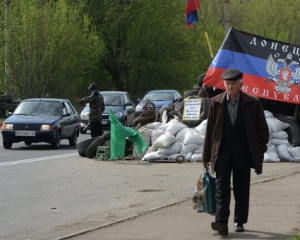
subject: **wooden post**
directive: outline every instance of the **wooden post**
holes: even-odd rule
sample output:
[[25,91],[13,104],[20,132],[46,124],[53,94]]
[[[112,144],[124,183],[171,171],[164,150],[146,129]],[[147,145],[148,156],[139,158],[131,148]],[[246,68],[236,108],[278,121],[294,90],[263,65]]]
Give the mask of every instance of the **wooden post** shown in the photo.
[[224,18],[225,24],[225,35],[226,37],[228,30],[229,32],[230,27],[230,23],[229,10],[229,0],[224,0],[225,4],[225,15],[224,13],[225,20]]

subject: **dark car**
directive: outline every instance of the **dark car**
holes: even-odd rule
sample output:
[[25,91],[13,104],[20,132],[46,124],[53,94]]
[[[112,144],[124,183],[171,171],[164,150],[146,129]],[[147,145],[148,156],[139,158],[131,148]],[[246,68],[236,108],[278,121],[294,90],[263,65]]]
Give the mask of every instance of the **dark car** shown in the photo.
[[70,101],[66,99],[46,98],[33,98],[24,100],[21,102],[11,116],[6,119],[2,125],[3,147],[6,149],[10,149],[13,143],[21,142],[24,141],[26,145],[30,145],[33,143],[43,142],[50,143],[55,148],[59,148],[62,139],[68,139],[71,146],[75,146],[77,143],[77,138],[79,134],[79,118],[77,113]]
[[[121,124],[125,126],[131,126],[133,121],[135,117],[135,105],[130,96],[128,92],[120,91],[100,91],[104,98],[105,110],[102,115],[102,130],[110,130],[109,110],[112,110],[115,115],[118,119]],[[88,130],[90,130],[89,124],[89,104],[87,104],[81,112],[80,115],[80,131],[83,135]]]
[[152,102],[155,106],[155,110],[157,111],[162,107],[167,106],[169,107],[174,103],[182,98],[182,95],[176,90],[154,90],[147,92],[141,100],[140,100],[135,109],[135,112],[136,116],[140,115],[141,112],[144,106],[148,101]]

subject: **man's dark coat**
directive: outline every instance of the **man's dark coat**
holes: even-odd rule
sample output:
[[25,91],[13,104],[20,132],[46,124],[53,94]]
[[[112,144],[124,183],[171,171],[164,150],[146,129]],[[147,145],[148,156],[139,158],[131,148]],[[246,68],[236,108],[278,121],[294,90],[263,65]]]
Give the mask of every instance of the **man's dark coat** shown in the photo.
[[[262,106],[258,99],[243,92],[240,92],[240,99],[242,107],[242,111],[246,130],[247,139],[249,144],[249,148],[253,164],[252,166],[257,174],[261,174],[264,156],[264,153],[267,149],[267,145],[269,138],[269,131]],[[215,164],[218,158],[219,150],[222,137],[224,116],[227,105],[226,103],[227,99],[227,93],[224,92],[211,99],[210,108],[207,121],[207,126],[205,139],[202,158],[203,162],[209,162],[213,174],[215,170]],[[238,154],[242,157],[243,152]],[[245,158],[249,158],[249,156],[245,156]]]

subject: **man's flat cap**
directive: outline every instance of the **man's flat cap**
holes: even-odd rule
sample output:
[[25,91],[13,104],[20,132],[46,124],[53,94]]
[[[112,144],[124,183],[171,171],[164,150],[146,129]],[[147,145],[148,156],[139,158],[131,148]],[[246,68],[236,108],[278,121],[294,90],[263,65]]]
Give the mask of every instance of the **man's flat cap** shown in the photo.
[[244,74],[240,71],[236,69],[230,69],[226,70],[226,71],[222,73],[221,77],[223,78],[221,79],[228,80],[237,80],[242,79],[243,75]]

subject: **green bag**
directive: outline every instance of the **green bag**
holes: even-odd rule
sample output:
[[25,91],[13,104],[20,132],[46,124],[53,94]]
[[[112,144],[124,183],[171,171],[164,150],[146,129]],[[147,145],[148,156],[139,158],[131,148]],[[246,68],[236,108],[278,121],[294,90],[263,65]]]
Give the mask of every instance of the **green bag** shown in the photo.
[[216,202],[215,198],[216,188],[216,180],[211,174],[209,170],[209,168],[206,168],[203,179],[204,186],[205,204],[205,212],[211,214],[211,215],[215,215],[216,209]]
[[111,129],[110,133],[111,135],[110,142],[110,146],[111,150],[110,159],[114,159],[123,158],[125,157],[126,139],[128,138],[134,145],[134,149],[137,154],[138,154],[142,153],[146,151],[148,147],[148,144],[144,141],[139,132],[129,127],[124,127],[118,120],[112,111],[113,110],[109,110],[109,117],[111,124]]

